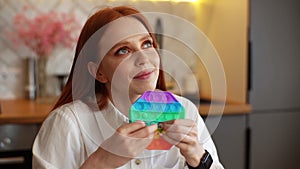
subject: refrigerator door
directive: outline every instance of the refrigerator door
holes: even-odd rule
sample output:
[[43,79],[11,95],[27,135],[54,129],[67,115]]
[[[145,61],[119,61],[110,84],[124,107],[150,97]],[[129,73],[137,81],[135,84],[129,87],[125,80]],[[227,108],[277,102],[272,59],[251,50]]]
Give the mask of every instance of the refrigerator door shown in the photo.
[[251,23],[250,36],[252,47],[251,56],[251,90],[249,94],[250,98],[250,102],[253,110],[280,109],[300,108],[300,54],[299,50],[300,28],[300,1],[296,0],[279,1],[267,0],[251,0]]
[[251,134],[249,138],[250,145],[248,153],[250,166],[246,169],[264,169],[269,168],[273,169],[290,168],[294,168],[299,165],[298,158],[300,151],[299,146],[300,136],[299,138],[300,128],[299,124],[300,114],[300,55],[299,51],[300,27],[300,0],[294,0],[278,1],[270,0],[251,0],[251,22],[250,37],[252,45],[251,56],[251,88],[249,101],[252,107],[252,112],[249,116],[248,123]]

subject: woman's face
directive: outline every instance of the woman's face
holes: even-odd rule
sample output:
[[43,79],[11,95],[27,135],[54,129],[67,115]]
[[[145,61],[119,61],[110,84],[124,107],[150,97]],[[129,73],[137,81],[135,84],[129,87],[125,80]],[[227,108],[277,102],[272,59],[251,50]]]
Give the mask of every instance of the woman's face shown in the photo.
[[97,78],[100,82],[104,83],[110,94],[110,96],[115,95],[126,95],[133,101],[147,90],[153,90],[155,89],[159,73],[160,58],[156,50],[153,46],[153,40],[149,34],[149,33],[142,23],[133,17],[124,17],[119,19],[108,25],[99,43],[100,57],[104,56],[98,70],[99,78]]

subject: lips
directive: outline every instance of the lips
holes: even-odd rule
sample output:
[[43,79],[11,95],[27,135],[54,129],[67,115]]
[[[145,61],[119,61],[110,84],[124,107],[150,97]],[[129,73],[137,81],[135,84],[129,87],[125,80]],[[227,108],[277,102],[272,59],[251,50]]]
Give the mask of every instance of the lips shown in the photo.
[[134,75],[134,79],[138,79],[143,80],[147,79],[151,76],[154,71],[155,70],[148,70],[146,71],[142,71],[135,76]]

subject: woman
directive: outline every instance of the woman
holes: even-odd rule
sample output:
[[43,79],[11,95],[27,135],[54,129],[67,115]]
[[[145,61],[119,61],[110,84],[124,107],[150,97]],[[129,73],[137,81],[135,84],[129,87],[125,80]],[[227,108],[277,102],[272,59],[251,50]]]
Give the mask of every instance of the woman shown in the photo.
[[97,12],[89,18],[83,28],[78,41],[73,66],[67,83],[60,97],[49,116],[44,122],[34,143],[33,150],[33,168],[57,168],[61,169],[84,168],[168,168],[223,168],[218,159],[216,150],[203,121],[199,115],[197,108],[187,99],[177,96],[176,97],[186,109],[186,119],[169,121],[160,124],[165,132],[162,137],[174,146],[169,151],[157,150],[146,150],[147,146],[150,144],[157,129],[157,125],[146,126],[144,122],[139,121],[128,124],[128,112],[130,107],[145,91],[158,89],[165,90],[165,84],[156,40],[146,19],[135,9],[124,6],[111,8],[107,7]]

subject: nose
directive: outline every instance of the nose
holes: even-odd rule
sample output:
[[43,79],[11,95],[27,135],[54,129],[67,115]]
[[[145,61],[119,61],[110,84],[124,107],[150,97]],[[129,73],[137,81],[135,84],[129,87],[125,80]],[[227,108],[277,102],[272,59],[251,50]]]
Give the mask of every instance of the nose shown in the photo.
[[144,51],[139,51],[134,54],[135,55],[134,59],[135,57],[135,65],[138,66],[142,66],[146,65],[149,61],[149,57],[147,53]]

